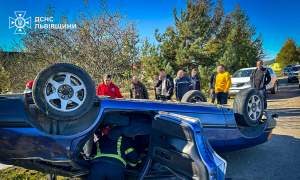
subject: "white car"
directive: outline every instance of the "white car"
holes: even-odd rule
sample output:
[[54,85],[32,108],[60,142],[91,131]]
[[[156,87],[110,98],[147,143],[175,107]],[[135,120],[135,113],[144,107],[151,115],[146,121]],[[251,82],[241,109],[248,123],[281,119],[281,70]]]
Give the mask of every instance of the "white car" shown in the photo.
[[[231,76],[231,79],[232,85],[229,90],[229,97],[234,96],[241,90],[243,89],[250,88],[252,87],[250,81],[250,76],[252,72],[252,71],[256,69],[256,67],[251,67],[249,68],[244,68],[237,71]],[[268,69],[270,73],[271,79],[270,84],[269,82],[266,86],[266,89],[271,91],[272,94],[276,94],[278,91],[278,80],[276,74],[273,69],[272,69],[268,67],[263,67]]]
[[300,69],[300,65],[296,65],[294,66],[293,66],[288,74],[288,83],[292,83],[293,81],[297,81],[295,82],[299,81],[298,78],[299,73]]

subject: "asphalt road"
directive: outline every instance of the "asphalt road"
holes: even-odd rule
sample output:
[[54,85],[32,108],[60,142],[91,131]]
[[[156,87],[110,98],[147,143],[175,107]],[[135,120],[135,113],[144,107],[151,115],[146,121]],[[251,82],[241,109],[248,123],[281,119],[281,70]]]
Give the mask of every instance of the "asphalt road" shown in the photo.
[[233,152],[223,153],[219,155],[227,161],[228,164],[226,177],[235,180],[295,180],[300,179],[300,123],[300,91],[298,83],[291,84],[287,83],[287,78],[284,78],[279,81],[279,92],[276,94],[267,93],[268,108],[271,112],[278,113],[279,117],[277,120],[277,127],[273,130],[273,134],[269,141],[263,144],[250,148]]

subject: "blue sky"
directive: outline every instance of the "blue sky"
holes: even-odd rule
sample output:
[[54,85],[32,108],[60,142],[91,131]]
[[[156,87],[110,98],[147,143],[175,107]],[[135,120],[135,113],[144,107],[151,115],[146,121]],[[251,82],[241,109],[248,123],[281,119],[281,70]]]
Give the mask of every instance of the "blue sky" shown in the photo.
[[[238,0],[224,0],[224,8],[226,12],[230,12],[238,1],[246,11],[250,18],[251,23],[257,27],[257,32],[262,34],[264,42],[264,47],[269,54],[269,59],[274,59],[287,38],[292,38],[296,41],[296,45],[300,45],[300,1],[296,0]],[[150,38],[150,41],[155,42],[154,31],[157,27],[162,33],[168,25],[174,25],[173,10],[174,4],[178,9],[181,7],[185,8],[186,0],[134,0],[130,1],[120,0],[108,0],[108,7],[112,9],[116,9],[122,4],[121,10],[128,15],[128,18],[140,21],[138,27],[141,39]],[[34,17],[44,15],[48,4],[56,7],[55,10],[59,14],[68,10],[70,15],[74,15],[78,9],[82,9],[84,7],[83,0],[53,0],[49,1],[43,0],[0,0],[0,46],[4,46],[11,47],[14,39],[18,41],[18,35],[14,34],[15,28],[9,29],[9,16],[13,18],[15,17],[14,11],[26,11],[25,18],[32,17],[32,24],[34,21]],[[96,0],[87,0],[92,9],[100,3]]]

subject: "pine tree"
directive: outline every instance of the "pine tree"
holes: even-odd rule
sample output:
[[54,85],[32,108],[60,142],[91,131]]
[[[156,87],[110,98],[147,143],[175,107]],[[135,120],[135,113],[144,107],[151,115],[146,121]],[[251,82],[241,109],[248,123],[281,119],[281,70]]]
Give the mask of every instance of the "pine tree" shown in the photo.
[[[297,51],[296,45],[294,40],[290,38],[287,38],[284,45],[281,47],[280,51],[277,55],[275,59],[278,64],[279,62],[280,67],[283,68],[287,65],[290,64],[298,63],[300,61],[299,58],[299,51]],[[299,47],[298,48],[299,50]]]
[[231,73],[233,73],[242,67],[246,67],[255,66],[256,61],[262,60],[265,55],[263,48],[262,37],[263,36],[259,35],[255,39],[256,33],[256,28],[250,22],[249,16],[246,14],[245,10],[241,8],[240,4],[238,4],[234,7],[234,11],[231,14],[231,26],[232,28],[230,32],[227,37],[224,54],[220,59],[219,62],[225,65],[225,69]]

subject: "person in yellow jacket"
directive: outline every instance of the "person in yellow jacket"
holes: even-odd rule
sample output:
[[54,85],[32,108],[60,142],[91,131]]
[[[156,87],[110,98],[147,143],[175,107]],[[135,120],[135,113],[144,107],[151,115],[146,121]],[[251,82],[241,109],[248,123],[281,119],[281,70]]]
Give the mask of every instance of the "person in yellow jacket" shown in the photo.
[[229,73],[225,71],[224,66],[225,65],[220,64],[219,66],[218,64],[217,71],[218,73],[216,77],[215,90],[215,92],[217,96],[217,104],[227,104],[228,95],[228,91],[231,86],[231,77]]

